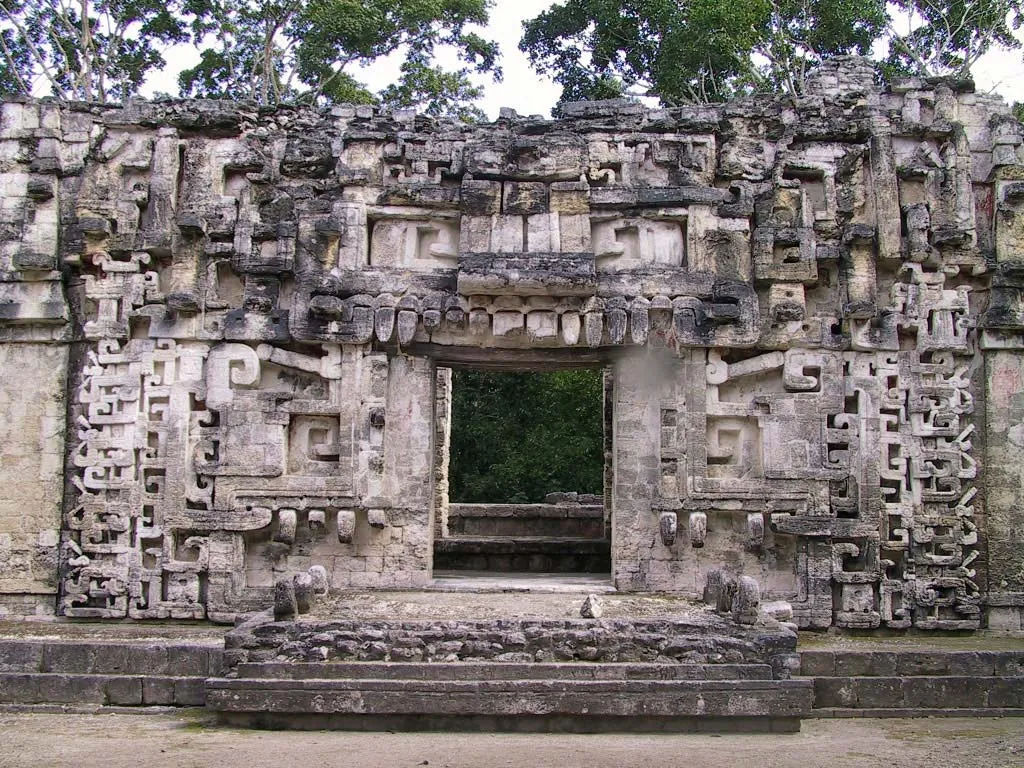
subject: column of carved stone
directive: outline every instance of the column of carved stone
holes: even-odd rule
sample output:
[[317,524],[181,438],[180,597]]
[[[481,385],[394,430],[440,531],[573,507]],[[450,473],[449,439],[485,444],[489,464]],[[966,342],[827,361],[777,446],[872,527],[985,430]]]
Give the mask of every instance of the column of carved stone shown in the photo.
[[452,405],[452,370],[448,368],[437,368],[436,378],[434,452],[434,538],[442,538],[448,536],[449,482]]
[[985,420],[983,477],[984,499],[984,534],[987,540],[987,626],[992,629],[1018,630],[1024,628],[1024,548],[1020,544],[1024,523],[1024,353],[1022,349],[1024,326],[1024,182],[1020,181],[1024,172],[1019,122],[1005,119],[992,124],[996,151],[991,176],[994,180],[995,233],[994,240],[996,262],[988,308],[981,320],[981,344],[985,358]]
[[3,452],[0,477],[0,612],[9,617],[52,614],[59,582],[58,567],[62,510],[68,359],[68,307],[62,286],[59,258],[61,205],[73,194],[81,164],[73,160],[85,156],[90,138],[91,118],[61,123],[59,108],[54,104],[10,103],[0,106],[0,154],[5,158],[0,171],[0,193],[4,234],[0,246],[0,370],[0,401],[4,402],[0,436]]
[[[669,350],[652,346],[645,349],[632,351],[613,365],[614,480],[607,489],[614,512],[612,523],[612,545],[613,581],[619,589],[672,589],[673,574],[679,567],[675,551],[661,538],[660,529],[665,498],[662,486],[664,468],[661,459],[663,409],[677,405],[676,383],[684,363]],[[676,509],[680,503],[677,496],[670,500]]]
[[[387,426],[384,434],[382,499],[380,503],[390,530],[390,543],[385,546],[382,581],[393,586],[420,586],[429,582],[432,560],[432,532],[434,433],[435,394],[436,368],[430,359],[397,354],[389,360],[387,400]],[[376,502],[364,501],[368,507]]]

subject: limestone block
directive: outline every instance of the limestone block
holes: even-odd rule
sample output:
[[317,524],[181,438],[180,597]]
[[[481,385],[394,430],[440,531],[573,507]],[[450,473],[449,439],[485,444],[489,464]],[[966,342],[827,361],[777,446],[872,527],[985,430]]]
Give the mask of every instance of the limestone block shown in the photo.
[[599,596],[590,593],[584,601],[579,612],[581,617],[586,618],[599,619],[603,614],[603,609]]
[[752,624],[756,623],[760,606],[761,594],[760,586],[756,580],[748,576],[740,576],[736,583],[736,590],[732,605],[732,617],[739,624]]
[[328,594],[330,585],[327,570],[321,565],[314,565],[309,568],[308,572],[311,579],[314,594],[319,597],[323,597]]
[[275,583],[273,612],[275,621],[289,621],[298,615],[298,607],[294,580],[284,576]]

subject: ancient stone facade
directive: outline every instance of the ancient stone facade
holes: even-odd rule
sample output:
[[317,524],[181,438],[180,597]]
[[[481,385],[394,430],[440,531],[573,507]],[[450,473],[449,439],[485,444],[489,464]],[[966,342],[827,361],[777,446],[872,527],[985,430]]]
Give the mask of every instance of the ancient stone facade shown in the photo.
[[208,102],[137,103],[118,108],[22,101],[3,105],[0,127],[0,359],[4,360],[0,532],[0,593],[7,613],[55,611],[68,617],[226,618],[271,604],[275,576],[322,565],[335,588],[420,587],[432,580],[433,539],[445,534],[449,365],[534,368],[591,365],[609,370],[611,576],[618,589],[699,595],[714,568],[758,579],[766,599],[789,599],[800,627],[974,628],[985,623],[1020,629],[1024,594],[1024,385],[1024,158],[1019,127],[999,100],[975,94],[965,83],[906,81],[880,92],[857,59],[817,72],[801,100],[759,97],[723,104],[654,111],[623,102],[566,104],[555,121],[506,115],[491,125],[469,125],[343,106],[321,111]]

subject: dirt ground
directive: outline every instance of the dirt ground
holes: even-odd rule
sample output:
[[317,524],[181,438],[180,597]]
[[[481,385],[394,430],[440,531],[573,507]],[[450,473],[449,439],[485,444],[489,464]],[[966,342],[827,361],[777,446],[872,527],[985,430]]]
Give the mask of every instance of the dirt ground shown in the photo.
[[806,720],[799,735],[533,735],[513,734],[290,732],[251,731],[218,727],[201,711],[153,715],[113,714],[92,715],[0,713],[0,765],[4,768],[52,767],[97,768],[138,768],[148,766],[167,768],[318,768],[329,766],[368,768],[430,766],[435,768],[529,766],[533,768],[598,768],[682,766],[726,766],[743,768],[876,766],[946,768],[1024,766],[1024,718],[877,720]]

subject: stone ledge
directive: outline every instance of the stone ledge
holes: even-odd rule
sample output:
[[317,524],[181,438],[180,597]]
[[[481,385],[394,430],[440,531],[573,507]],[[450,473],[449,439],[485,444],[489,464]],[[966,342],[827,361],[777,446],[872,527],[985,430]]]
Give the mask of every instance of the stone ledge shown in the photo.
[[442,683],[419,681],[344,680],[239,680],[215,679],[207,681],[207,708],[219,713],[246,714],[255,725],[262,716],[302,715],[421,716],[468,717],[554,717],[619,718],[642,721],[651,718],[737,718],[752,719],[801,718],[811,709],[811,681],[638,681],[634,682],[549,680]]
[[812,718],[907,718],[930,717],[1024,717],[1024,708],[949,708],[945,709],[931,708],[814,708],[808,716]]
[[286,663],[265,662],[253,664],[240,664],[236,671],[241,679],[319,679],[356,678],[382,680],[478,681],[555,679],[581,681],[694,680],[772,680],[772,668],[766,664],[667,664],[575,663],[483,663],[467,662],[445,663],[372,662]]
[[13,672],[0,674],[0,704],[89,704],[133,707],[154,705],[201,706],[205,703],[205,683],[203,677],[181,677],[138,675],[103,675]]
[[421,731],[451,731],[546,733],[609,733],[620,732],[653,733],[795,733],[800,731],[800,717],[630,717],[583,715],[524,715],[509,717],[505,715],[470,716],[422,715],[369,715],[301,713],[219,712],[217,721],[226,726],[278,730]]

